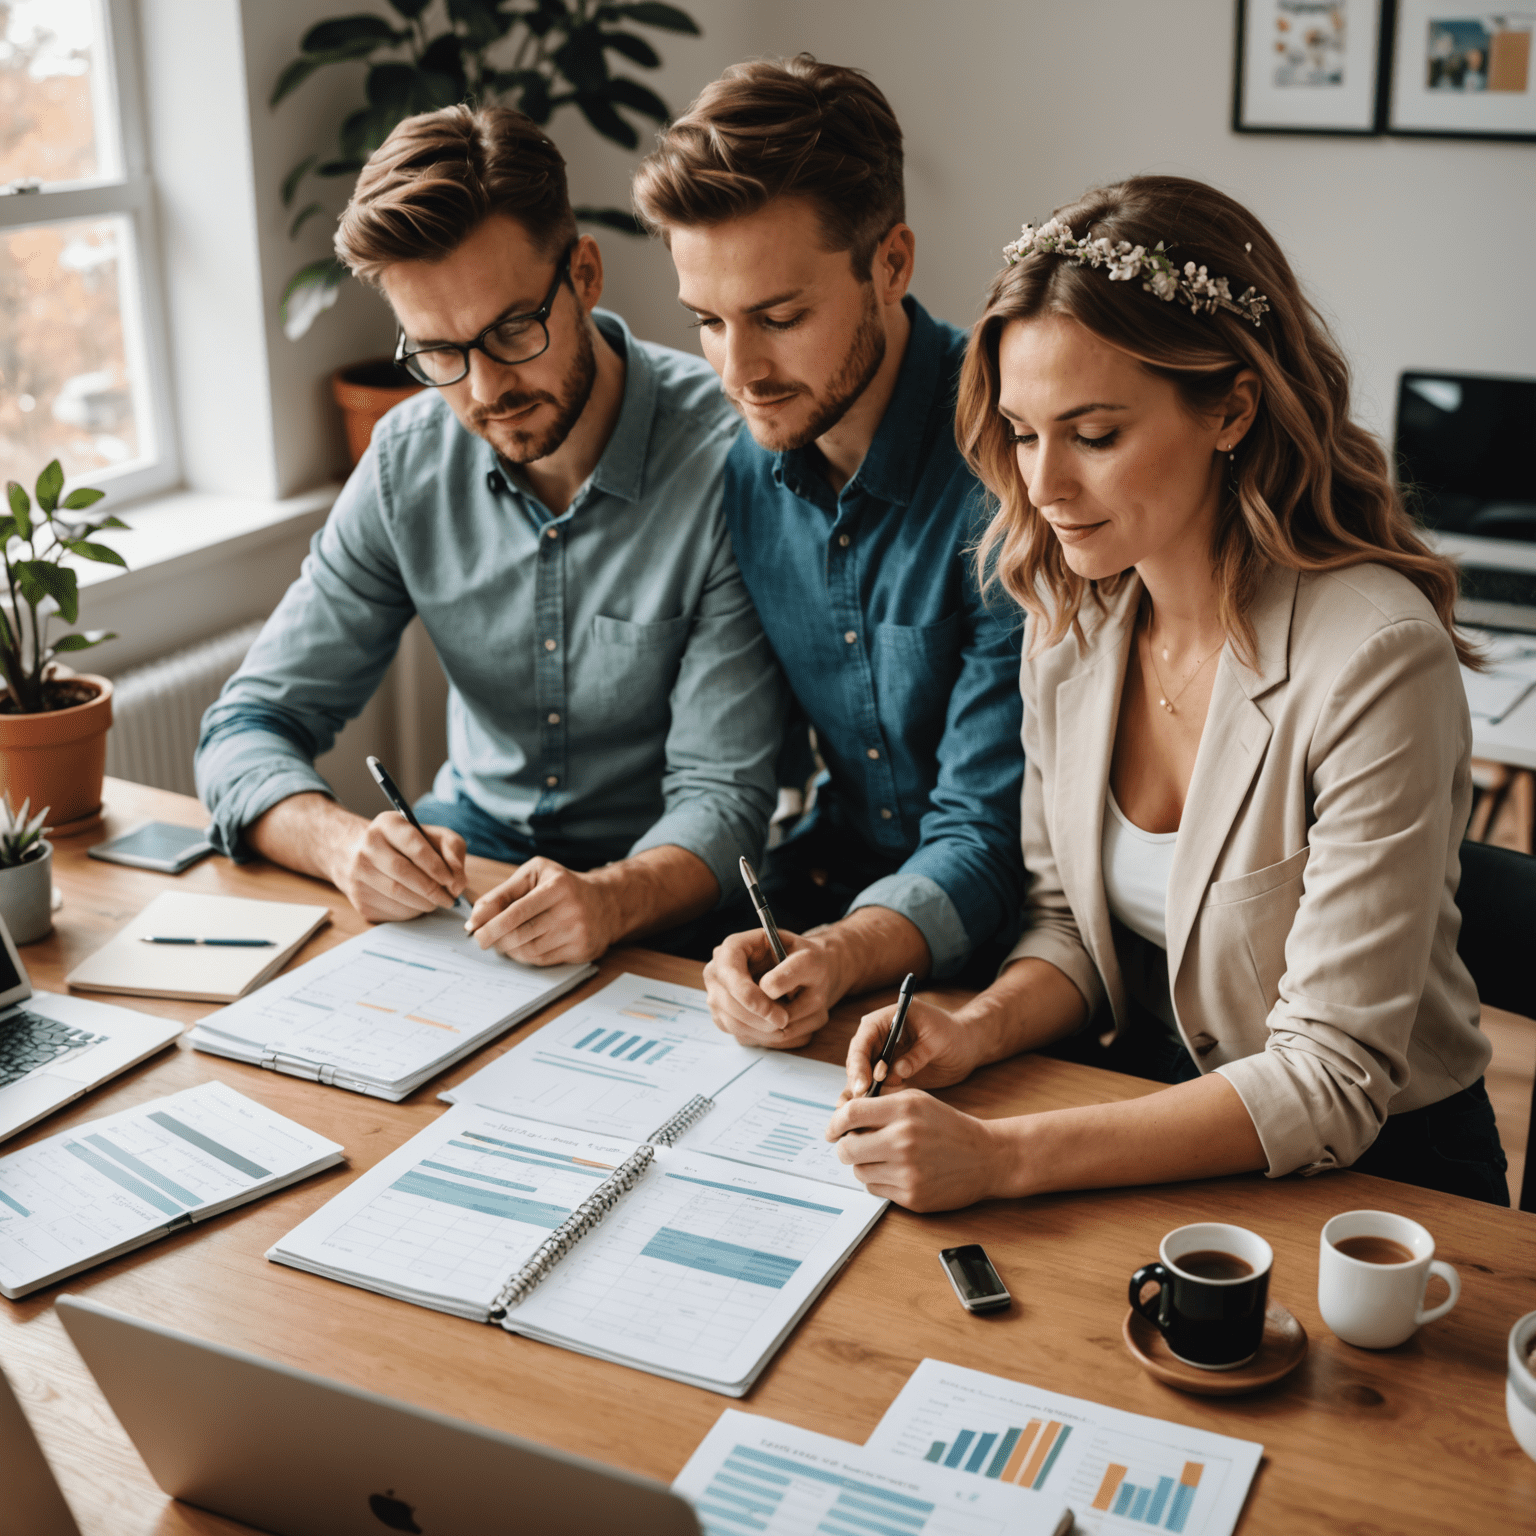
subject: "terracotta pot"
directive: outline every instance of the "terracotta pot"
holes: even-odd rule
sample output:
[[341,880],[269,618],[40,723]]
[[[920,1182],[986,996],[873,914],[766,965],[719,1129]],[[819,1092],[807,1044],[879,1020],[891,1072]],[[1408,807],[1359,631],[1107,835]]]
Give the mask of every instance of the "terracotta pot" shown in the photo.
[[342,410],[351,465],[355,467],[370,443],[373,426],[387,411],[423,388],[390,359],[382,358],[354,364],[336,371],[331,377],[332,394]]
[[42,939],[52,931],[52,845],[44,839],[38,846],[40,851],[19,865],[0,867],[0,915],[15,944],[22,945]]
[[[56,834],[71,824],[96,815],[101,807],[107,732],[111,724],[113,686],[109,678],[78,673],[66,680],[95,686],[98,694],[87,702],[65,709],[33,714],[0,713],[0,792],[8,792],[15,807],[30,799],[34,811],[49,807],[49,824]],[[2,702],[9,692],[0,692]]]

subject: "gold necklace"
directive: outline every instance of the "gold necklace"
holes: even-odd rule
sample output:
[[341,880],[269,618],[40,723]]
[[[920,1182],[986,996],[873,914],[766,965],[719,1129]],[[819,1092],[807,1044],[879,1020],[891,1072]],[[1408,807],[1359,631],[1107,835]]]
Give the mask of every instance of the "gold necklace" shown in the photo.
[[[1153,617],[1149,609],[1145,638],[1147,656],[1162,696],[1158,698],[1158,705],[1171,715],[1176,713],[1175,704],[1211,659],[1218,654],[1225,644],[1225,639],[1202,659],[1188,675],[1177,692],[1170,698],[1160,675],[1153,652],[1151,629]],[[1169,659],[1166,647],[1163,651],[1164,660]]]

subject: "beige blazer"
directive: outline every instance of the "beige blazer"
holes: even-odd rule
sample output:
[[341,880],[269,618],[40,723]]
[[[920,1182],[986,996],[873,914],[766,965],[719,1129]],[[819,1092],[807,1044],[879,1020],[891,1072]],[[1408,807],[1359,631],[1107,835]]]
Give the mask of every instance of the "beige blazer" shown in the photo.
[[[1169,989],[1182,1037],[1203,1072],[1221,1071],[1251,1113],[1274,1176],[1349,1165],[1371,1144],[1387,1115],[1435,1103],[1479,1079],[1490,1056],[1473,981],[1457,955],[1459,844],[1470,810],[1470,720],[1453,645],[1427,600],[1408,579],[1378,565],[1325,574],[1270,573],[1251,613],[1258,646],[1252,669],[1223,648],[1174,854],[1166,910]],[[1133,576],[1102,612],[1085,603],[1083,647],[1071,635],[1022,665],[1026,773],[1022,795],[1022,855],[1032,878],[1026,932],[1007,959],[1045,958],[1071,978],[1094,1010],[1107,999],[1117,1032],[1126,1019],[1126,988],[1116,956],[1102,873],[1101,836],[1113,740],[1141,585]]]

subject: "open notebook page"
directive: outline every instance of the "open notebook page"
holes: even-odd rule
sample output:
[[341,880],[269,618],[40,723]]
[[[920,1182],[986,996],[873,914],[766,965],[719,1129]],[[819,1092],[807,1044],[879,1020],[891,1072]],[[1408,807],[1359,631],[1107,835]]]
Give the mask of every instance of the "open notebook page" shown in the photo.
[[341,1160],[342,1148],[219,1083],[211,1082],[81,1125],[0,1158],[0,1291],[14,1297],[133,1247],[165,1231],[212,1214]]
[[701,991],[627,974],[549,1023],[467,1079],[440,1095],[446,1102],[477,1104],[534,1119],[642,1141],[697,1095],[710,1096],[764,1054],[741,1046],[714,1026]]
[[332,1070],[337,1079],[389,1086],[416,1082],[503,1026],[562,994],[592,970],[584,966],[528,967],[476,946],[464,933],[462,921],[450,912],[430,914],[406,923],[383,924],[359,934],[202,1021],[189,1037],[197,1047],[254,1061],[272,1057]]
[[376,1165],[284,1237],[267,1254],[268,1259],[479,1321],[486,1320],[497,1292],[546,1237],[634,1151],[636,1145],[521,1120],[469,1106],[456,1106]]
[[794,1323],[880,1214],[886,1202],[870,1195],[678,1149],[662,1148],[641,1180],[506,1319],[507,1328],[658,1373],[732,1392],[744,1391]]
[[693,1504],[706,1536],[740,1536],[747,1530],[762,1536],[794,1536],[813,1531],[862,1536],[900,1532],[902,1536],[1063,1536],[1071,1529],[1072,1512],[1061,1499],[974,1478],[924,1462],[913,1462],[784,1423],[733,1410],[725,1410],[677,1477],[672,1488]]

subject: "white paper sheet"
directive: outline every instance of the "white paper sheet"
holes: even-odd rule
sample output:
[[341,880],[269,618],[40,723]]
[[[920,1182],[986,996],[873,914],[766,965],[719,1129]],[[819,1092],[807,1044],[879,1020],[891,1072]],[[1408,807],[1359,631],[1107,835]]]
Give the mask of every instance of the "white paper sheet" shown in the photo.
[[713,1024],[701,990],[659,982],[626,973],[588,1000],[546,1025],[471,1077],[440,1095],[447,1103],[472,1103],[530,1118],[642,1141],[696,1095],[709,1096],[764,1054],[738,1045]]
[[1008,1379],[926,1358],[916,1369],[869,1438],[868,1446],[909,1462],[933,1462],[982,1482],[1015,1483],[1066,1501],[1075,1512],[1078,1530],[1100,1536],[1144,1536],[1153,1529],[1179,1536],[1231,1536],[1263,1452],[1261,1445],[1114,1409]]
[[339,1160],[342,1148],[215,1081],[85,1124],[0,1158],[0,1287],[10,1296],[132,1247],[139,1242]]
[[1070,1528],[1071,1514],[1061,1499],[998,1483],[974,1479],[921,1461],[913,1462],[756,1415],[726,1409],[675,1480],[672,1488],[692,1503],[707,1536],[807,1536],[815,1531],[860,1536],[898,1531],[907,1536],[1051,1536]]
[[195,1046],[248,1060],[268,1059],[320,1069],[346,1086],[411,1086],[559,995],[592,971],[587,966],[528,967],[478,947],[466,937],[461,920],[452,912],[431,914],[407,923],[383,924],[348,940],[201,1022],[189,1037]]

